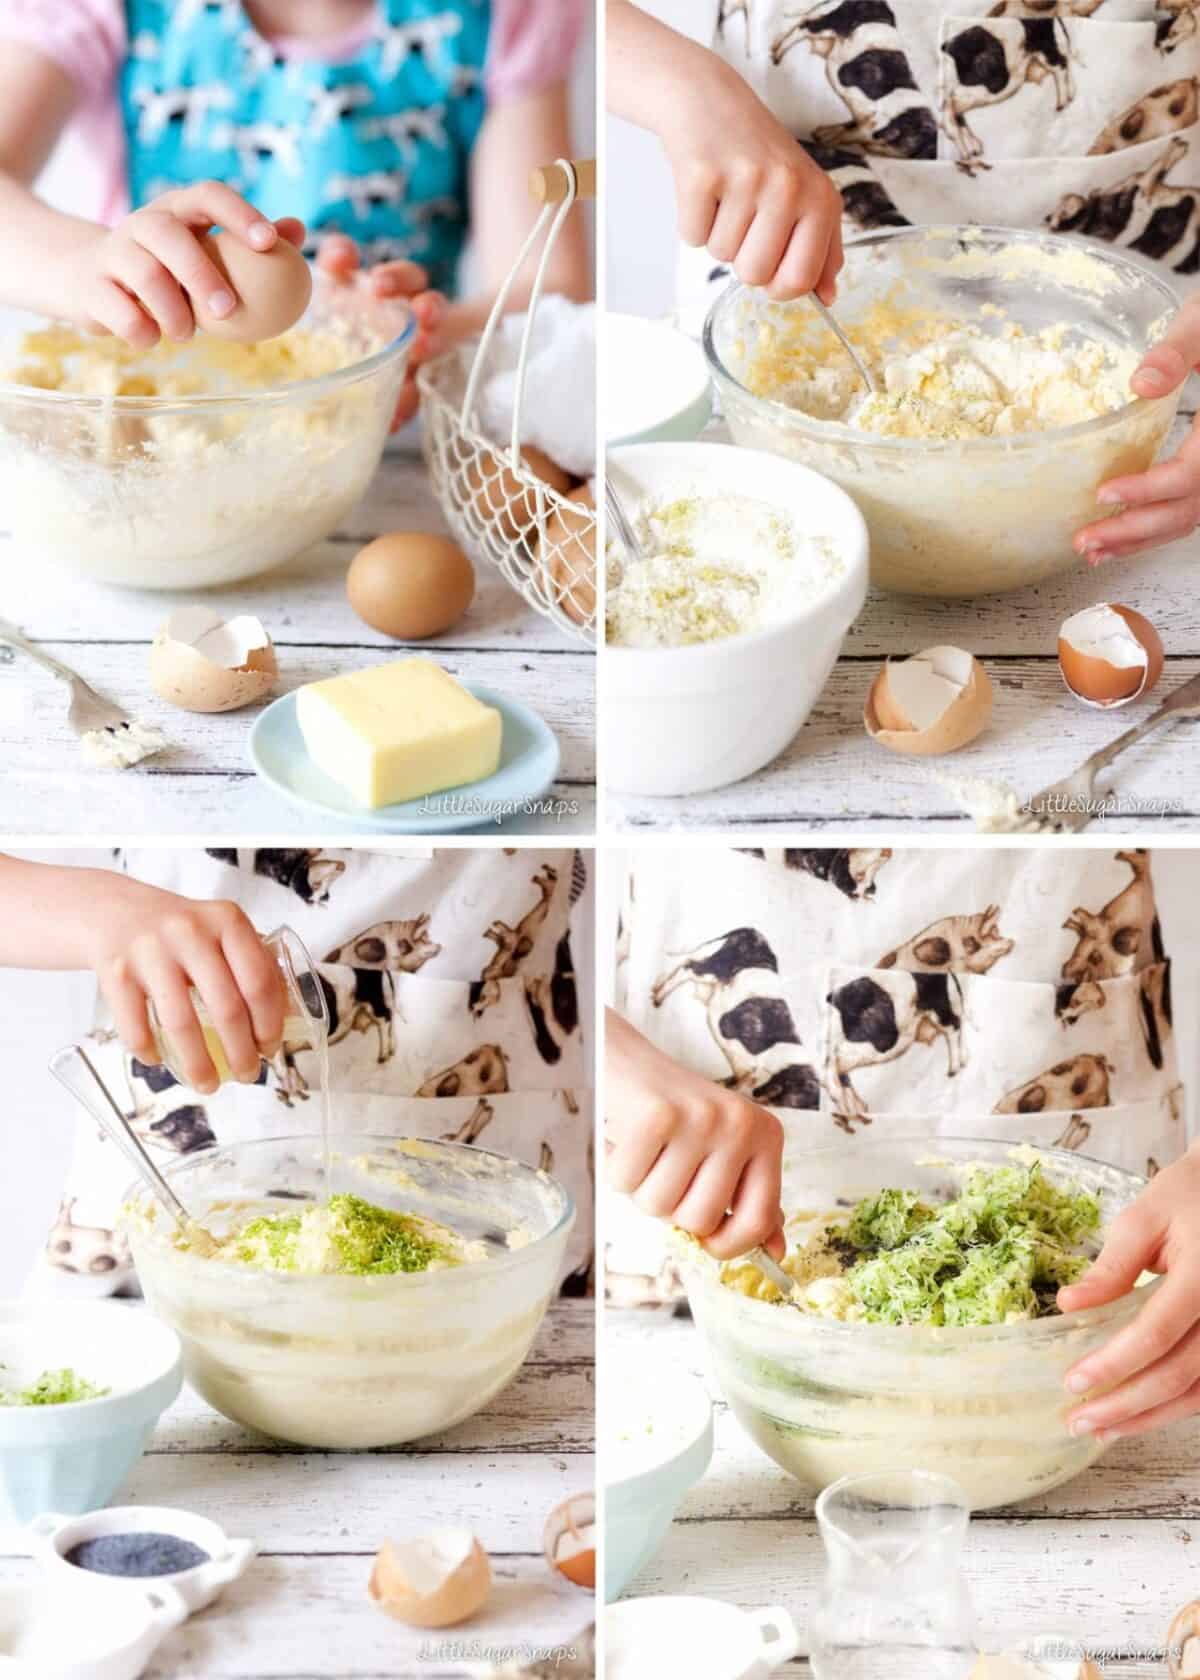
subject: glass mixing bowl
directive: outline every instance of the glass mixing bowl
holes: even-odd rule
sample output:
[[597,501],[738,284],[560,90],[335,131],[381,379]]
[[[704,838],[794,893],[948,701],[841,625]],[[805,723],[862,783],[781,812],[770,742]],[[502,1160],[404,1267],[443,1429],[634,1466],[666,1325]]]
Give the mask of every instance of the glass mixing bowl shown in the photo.
[[[706,1339],[723,1393],[742,1425],[761,1448],[815,1494],[848,1472],[923,1470],[946,1474],[962,1485],[974,1510],[1020,1501],[1069,1480],[1093,1463],[1105,1449],[1094,1438],[1069,1436],[1064,1415],[1078,1403],[1062,1386],[1067,1369],[1130,1322],[1159,1280],[1151,1280],[1109,1305],[1033,1321],[990,1327],[908,1327],[827,1320],[737,1294],[719,1283],[717,1263],[690,1244],[683,1274],[695,1318]],[[797,1154],[785,1162],[784,1209],[827,1210],[889,1187],[913,1188],[938,1201],[955,1192],[955,1165],[1012,1163],[1012,1142],[939,1138],[871,1139]],[[1099,1194],[1104,1227],[1145,1187],[1143,1179],[1065,1150],[1037,1151],[1051,1179]]]
[[[346,345],[350,363],[332,372],[263,389],[239,389],[219,368],[196,370],[196,354],[215,342],[198,336],[185,347],[161,344],[121,369],[124,385],[175,374],[204,383],[206,395],[83,395],[0,382],[0,497],[7,527],[30,560],[47,559],[89,579],[131,587],[173,590],[219,586],[265,572],[331,534],[367,488],[381,457],[417,329],[405,304],[379,301],[315,275],[312,303],[296,330],[335,331]],[[2,359],[11,373],[21,354],[11,343]]]
[[[945,440],[867,435],[842,423],[820,420],[746,388],[751,351],[759,331],[801,318],[820,337],[821,319],[806,301],[773,304],[762,292],[734,283],[718,298],[705,324],[704,347],[735,441],[797,459],[839,483],[856,500],[870,528],[872,581],[883,589],[942,597],[965,597],[1020,588],[1081,564],[1070,543],[1076,530],[1101,515],[1094,493],[1105,479],[1142,470],[1152,462],[1175,417],[1181,392],[1151,401],[1136,398],[1100,418],[1039,433]],[[880,304],[952,320],[990,337],[1012,322],[1031,332],[1066,322],[1065,345],[1075,348],[1093,340],[1140,355],[1162,332],[1179,302],[1168,286],[1137,262],[1093,241],[1011,229],[936,227],[895,229],[848,243],[835,308],[851,339],[866,313]]]
[[[334,1187],[398,1210],[428,1216],[489,1247],[489,1259],[434,1272],[376,1276],[270,1273],[176,1249],[169,1219],[141,1183],[130,1190],[124,1222],[145,1296],[154,1312],[181,1336],[186,1376],[198,1393],[227,1418],[275,1437],[313,1447],[355,1449],[394,1445],[448,1429],[480,1410],[515,1375],[529,1349],[553,1292],[575,1213],[567,1190],[543,1172],[479,1148],[430,1140],[351,1135],[335,1138]],[[220,1236],[224,1203],[266,1202],[279,1213],[323,1195],[321,1140],[310,1135],[240,1143],[194,1155],[165,1170],[167,1179],[194,1219]],[[503,1233],[516,1229],[518,1246],[507,1246]]]

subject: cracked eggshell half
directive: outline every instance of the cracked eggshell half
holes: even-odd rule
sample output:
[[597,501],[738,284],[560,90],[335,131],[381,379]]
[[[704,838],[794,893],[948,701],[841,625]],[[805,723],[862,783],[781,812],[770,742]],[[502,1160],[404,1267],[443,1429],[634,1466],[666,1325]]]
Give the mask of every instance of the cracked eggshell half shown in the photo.
[[1157,632],[1144,616],[1123,604],[1098,603],[1072,615],[1063,623],[1058,636],[1058,659],[1065,684],[1075,697],[1085,704],[1102,709],[1117,707],[1149,692],[1157,682],[1163,669],[1163,647]]
[[993,700],[992,685],[981,663],[967,651],[953,646],[938,646],[921,651],[904,660],[888,660],[871,685],[864,711],[864,725],[871,738],[894,751],[913,756],[936,756],[957,750],[980,734],[990,719]]
[[596,1540],[595,1536],[596,1506],[594,1494],[574,1495],[555,1506],[548,1516],[544,1529],[544,1553],[550,1566],[573,1584],[590,1589],[595,1588]]
[[445,1527],[402,1542],[385,1541],[377,1555],[369,1586],[369,1595],[384,1612],[395,1619],[416,1627],[439,1628],[464,1621],[481,1608],[491,1591],[492,1577],[488,1556],[469,1529]]
[[187,606],[173,612],[157,634],[150,653],[151,684],[161,699],[191,712],[210,713],[230,711],[266,698],[279,676],[272,639],[257,618],[244,614],[227,621],[208,606]]

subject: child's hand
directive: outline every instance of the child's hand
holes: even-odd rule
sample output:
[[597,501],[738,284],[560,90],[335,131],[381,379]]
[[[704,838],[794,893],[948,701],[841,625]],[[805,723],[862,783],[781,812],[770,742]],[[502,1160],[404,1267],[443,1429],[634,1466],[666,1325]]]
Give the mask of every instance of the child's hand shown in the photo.
[[1099,1389],[1112,1390],[1080,1406],[1068,1419],[1073,1434],[1093,1434],[1103,1441],[1141,1433],[1200,1411],[1200,1145],[1196,1145],[1181,1159],[1157,1175],[1136,1201],[1114,1221],[1100,1255],[1082,1281],[1059,1292],[1058,1303],[1063,1312],[1099,1305],[1128,1293],[1144,1270],[1167,1274],[1165,1280],[1133,1320],[1098,1352],[1085,1358],[1068,1373],[1067,1388],[1077,1394]]
[[[1125,504],[1125,509],[1079,530],[1073,545],[1092,565],[1111,558],[1123,558],[1190,534],[1200,521],[1200,422],[1196,422],[1174,457],[1139,474],[1114,478],[1100,487],[1097,498],[1100,503]],[[1167,333],[1143,358],[1130,382],[1135,395],[1146,398],[1162,397],[1180,386],[1200,361],[1200,298],[1183,305]]]
[[196,328],[190,297],[204,297],[207,308],[220,319],[232,313],[239,301],[201,244],[200,237],[216,224],[233,233],[253,250],[268,251],[281,237],[298,246],[304,239],[304,225],[290,217],[276,224],[266,220],[233,190],[215,181],[169,191],[125,218],[111,231],[97,229],[82,252],[73,249],[65,260],[71,268],[55,289],[66,299],[68,317],[93,330],[121,338],[136,349],[150,349],[163,337],[179,343],[192,338]]
[[668,1220],[702,1239],[706,1249],[718,1259],[733,1258],[762,1243],[779,1259],[785,1251],[780,1204],[783,1135],[781,1125],[767,1110],[678,1065],[610,1010],[606,1057],[606,1136],[608,1181],[648,1214]]
[[[447,303],[442,294],[428,289],[428,280],[424,269],[412,262],[399,261],[376,265],[363,278],[374,296],[380,299],[405,298],[413,310],[418,330],[409,356],[406,375],[391,428],[394,433],[408,422],[417,411],[419,400],[416,384],[416,373],[419,366],[446,347],[441,330],[446,319]],[[347,235],[335,234],[327,237],[319,247],[316,266],[332,278],[346,284],[358,283],[360,259],[356,245]]]
[[151,1064],[160,1059],[146,1009],[150,998],[191,1087],[208,1094],[219,1088],[216,1075],[188,989],[197,991],[226,1051],[230,1066],[238,1080],[253,1084],[260,1072],[260,1057],[275,1054],[282,1037],[286,1000],[279,968],[245,914],[234,903],[193,900],[122,877],[106,876],[103,896],[92,900],[85,915],[86,949],[122,1041],[136,1057]]
[[730,265],[744,284],[764,288],[772,299],[788,300],[814,292],[827,304],[835,302],[836,278],[842,266],[841,195],[829,178],[735,72],[708,53],[709,66],[699,78],[687,74],[667,83],[664,120],[656,126],[674,172],[680,236],[690,247],[706,246],[713,258]]

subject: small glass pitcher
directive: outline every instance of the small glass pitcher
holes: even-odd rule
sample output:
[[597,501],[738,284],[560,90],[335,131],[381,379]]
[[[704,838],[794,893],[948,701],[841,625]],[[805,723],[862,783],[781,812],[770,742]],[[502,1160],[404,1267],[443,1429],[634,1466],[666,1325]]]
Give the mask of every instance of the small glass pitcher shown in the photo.
[[956,1481],[935,1473],[898,1471],[845,1476],[826,1489],[817,1500],[816,1515],[826,1554],[825,1593],[810,1625],[810,1667],[819,1680],[941,1680],[964,1680],[977,1657],[974,1616],[961,1562],[970,1511],[966,1495]]
[[[283,1044],[287,1050],[319,1050],[328,1041],[329,1019],[325,990],[307,949],[293,929],[283,926],[263,937],[263,943],[277,962],[284,984],[286,999]],[[220,1085],[234,1078],[223,1044],[199,994],[192,987],[190,996]],[[149,1020],[162,1063],[183,1085],[190,1083],[179,1062],[178,1055],[150,1000],[148,1006]]]

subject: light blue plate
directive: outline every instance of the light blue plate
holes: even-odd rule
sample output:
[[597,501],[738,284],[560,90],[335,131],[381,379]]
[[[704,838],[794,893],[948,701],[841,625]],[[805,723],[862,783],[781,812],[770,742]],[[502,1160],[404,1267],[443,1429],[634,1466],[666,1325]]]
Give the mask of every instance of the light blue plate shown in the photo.
[[250,733],[250,759],[259,775],[293,804],[364,829],[411,834],[450,833],[485,825],[494,826],[498,816],[519,815],[526,804],[542,797],[557,777],[560,759],[557,739],[542,718],[526,706],[481,685],[467,683],[462,685],[483,703],[497,709],[502,715],[501,765],[492,776],[459,788],[407,802],[371,809],[361,807],[310,760],[297,722],[294,692],[278,698],[258,717]]

